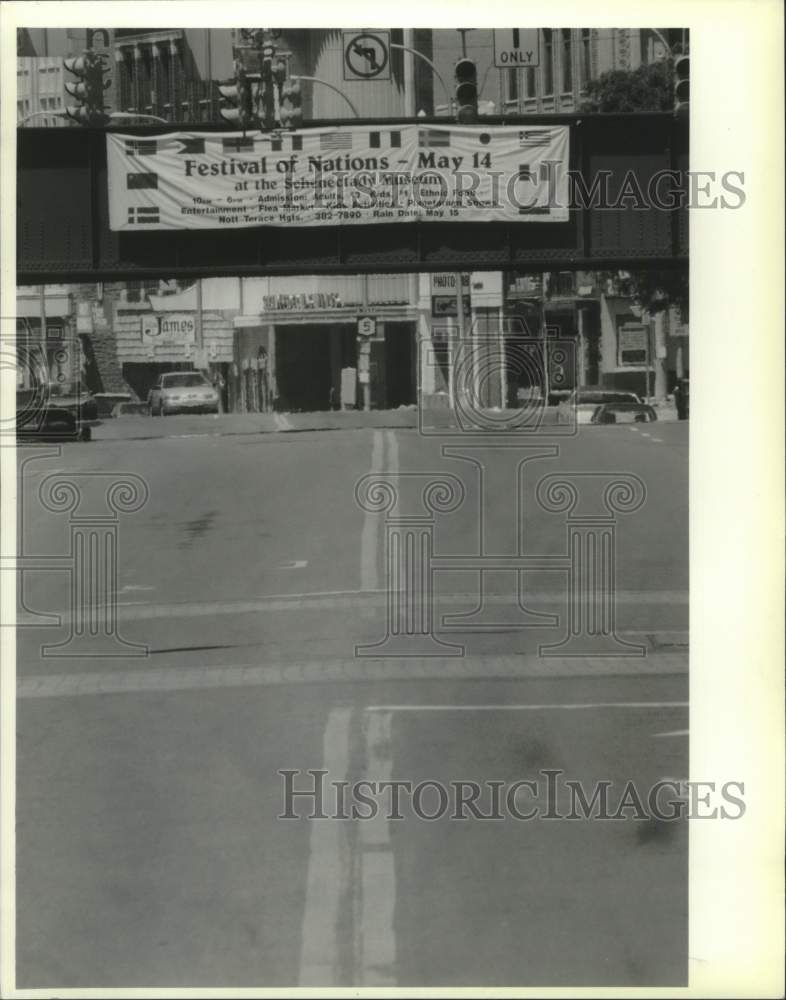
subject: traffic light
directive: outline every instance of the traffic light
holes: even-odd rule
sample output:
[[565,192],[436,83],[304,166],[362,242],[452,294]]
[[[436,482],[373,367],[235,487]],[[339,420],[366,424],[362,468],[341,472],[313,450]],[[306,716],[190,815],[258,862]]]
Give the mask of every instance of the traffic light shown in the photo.
[[295,129],[301,127],[303,119],[301,86],[299,80],[288,80],[281,86],[279,108],[279,119],[282,127]]
[[104,64],[105,55],[88,50],[82,56],[65,58],[64,67],[77,78],[77,82],[65,82],[64,86],[67,93],[79,101],[79,105],[70,105],[65,108],[67,116],[82,125],[91,126],[106,125],[109,121],[109,116],[105,114],[103,99],[104,92],[110,85],[110,81],[103,78],[107,68]]
[[457,61],[455,68],[455,96],[457,107],[456,117],[458,122],[468,123],[477,120],[478,110],[477,66],[473,59],[463,57]]
[[687,113],[689,108],[689,64],[690,60],[688,55],[680,55],[675,59],[674,66],[674,109],[676,113]]
[[254,113],[252,89],[252,84],[241,64],[236,61],[235,66],[236,77],[233,82],[218,87],[221,97],[228,102],[230,106],[220,109],[220,115],[226,122],[245,131],[254,124]]

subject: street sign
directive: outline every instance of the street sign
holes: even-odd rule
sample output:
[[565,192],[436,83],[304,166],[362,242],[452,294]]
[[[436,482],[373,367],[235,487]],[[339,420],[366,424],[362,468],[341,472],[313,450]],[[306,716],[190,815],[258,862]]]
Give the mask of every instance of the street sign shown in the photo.
[[[432,295],[444,295],[456,291],[457,280],[455,272],[435,272],[430,275],[431,281],[431,291]],[[470,275],[462,272],[461,277],[462,291],[468,291],[470,287]]]
[[370,338],[374,336],[376,332],[376,318],[368,316],[363,316],[358,319],[357,332],[358,336]]
[[390,33],[386,29],[372,32],[342,31],[344,55],[344,80],[390,80],[390,61],[389,57]]
[[494,65],[499,68],[522,67],[535,67],[539,65],[539,29],[507,28],[509,29],[494,29],[493,33],[494,53]]

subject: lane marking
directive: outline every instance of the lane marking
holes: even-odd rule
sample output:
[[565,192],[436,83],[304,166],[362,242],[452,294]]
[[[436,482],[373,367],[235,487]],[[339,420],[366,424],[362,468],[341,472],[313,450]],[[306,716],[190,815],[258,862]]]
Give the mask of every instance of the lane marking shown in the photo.
[[[328,820],[311,820],[304,914],[303,915],[299,975],[299,986],[329,987],[337,985],[338,959],[338,926],[342,888],[346,884],[349,858],[344,824]],[[324,734],[322,769],[328,772],[330,781],[347,779],[349,768],[349,737],[353,711],[348,708],[330,710]]]
[[[377,527],[374,520],[378,515],[366,513],[361,548],[361,577],[367,576],[367,585],[358,590],[292,593],[267,596],[248,600],[184,602],[175,603],[117,602],[119,621],[132,621],[230,615],[249,613],[314,610],[332,610],[361,607],[387,607],[388,591],[370,583],[376,567],[376,547]],[[690,593],[686,590],[670,591],[618,591],[614,597],[618,605],[647,606],[688,605]],[[437,594],[435,598],[435,606],[470,603],[477,604],[477,593]],[[559,602],[564,606],[565,590],[527,592],[527,602]],[[508,595],[485,594],[484,600],[486,604],[513,606],[514,600]],[[59,615],[65,624],[71,620],[70,610],[63,608],[46,612],[52,615]],[[35,619],[19,614],[16,625],[35,625]],[[582,590],[578,594],[579,598],[589,593]],[[362,573],[367,565],[367,574]],[[98,607],[111,607],[105,604]]]
[[[329,684],[364,681],[444,681],[505,679],[510,680],[547,679],[583,676],[593,677],[685,675],[688,669],[687,653],[652,653],[645,658],[569,659],[542,659],[535,654],[452,658],[429,657],[423,660],[403,658],[357,660],[353,658],[220,666],[121,669],[75,673],[33,674],[18,676],[16,690],[18,699],[103,695],[123,695],[316,683]],[[678,707],[689,703],[615,703],[572,706],[576,709],[634,707]],[[426,706],[419,710],[437,711],[462,710],[461,706]],[[522,706],[533,710],[571,708],[563,705]],[[487,706],[487,710],[518,710],[521,706]],[[392,711],[399,706],[372,706],[371,711]],[[410,705],[401,710],[414,710]]]
[[628,429],[631,432],[635,433],[639,433],[639,429],[635,427],[629,426]]
[[689,736],[689,730],[680,730],[656,733],[652,734],[652,738],[680,737]]
[[[359,875],[354,883],[357,896],[356,949],[359,985],[385,987],[395,986],[396,941],[394,920],[396,897],[395,862],[390,839],[389,822],[386,817],[386,810],[382,807],[370,821],[358,823]],[[375,781],[391,780],[392,772],[391,712],[379,712],[364,717],[365,755],[365,779]]]
[[652,436],[654,437],[651,438],[653,442],[662,443],[663,443],[663,439],[656,437]]
[[[381,533],[383,518],[375,512],[365,511],[361,536],[360,573],[361,591],[376,591],[379,585],[377,561],[378,538]],[[370,474],[381,473],[384,466],[385,437],[382,431],[374,430],[373,435],[371,465]]]
[[294,426],[284,414],[274,413],[274,421],[277,431],[291,431],[295,429]]
[[279,568],[286,569],[297,569],[304,568],[308,566],[308,560],[289,560],[280,564]]
[[651,434],[647,432],[642,432],[644,431],[640,432],[642,437],[649,438],[651,437]]
[[365,710],[369,712],[436,711],[503,711],[588,710],[615,709],[684,708],[689,707],[689,702],[685,701],[675,702],[621,702],[519,704],[429,705],[417,705],[407,704],[367,706]]
[[119,592],[120,593],[132,592],[141,591],[151,591],[156,589],[154,586],[129,584],[123,586]]

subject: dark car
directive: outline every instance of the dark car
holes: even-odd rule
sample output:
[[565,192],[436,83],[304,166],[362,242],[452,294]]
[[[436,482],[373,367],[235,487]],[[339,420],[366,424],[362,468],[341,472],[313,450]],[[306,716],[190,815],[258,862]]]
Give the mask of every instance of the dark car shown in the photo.
[[17,435],[21,437],[37,436],[69,440],[90,440],[92,425],[98,422],[98,411],[96,399],[78,382],[69,381],[59,383],[39,384],[29,388],[18,389],[16,396],[16,413]]
[[598,406],[608,403],[625,403],[639,405],[642,400],[634,393],[629,391],[609,389],[589,386],[581,386],[573,390],[568,397],[557,406],[557,423],[574,423],[582,424],[592,422],[593,414]]
[[645,403],[619,402],[608,402],[597,406],[592,415],[591,424],[605,424],[639,422],[653,422],[657,420],[657,414],[653,407]]

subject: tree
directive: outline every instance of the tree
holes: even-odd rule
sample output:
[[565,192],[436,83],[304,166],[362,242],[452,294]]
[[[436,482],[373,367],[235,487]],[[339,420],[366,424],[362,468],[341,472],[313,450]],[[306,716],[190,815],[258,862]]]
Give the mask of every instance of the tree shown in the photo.
[[[604,73],[595,80],[589,81],[586,88],[586,99],[581,108],[581,112],[619,112],[672,111],[674,106],[674,76],[672,59],[639,66],[636,70],[614,70]],[[674,306],[679,308],[683,320],[687,320],[689,299],[688,274],[687,266],[671,270],[605,271],[599,275],[604,286],[610,282],[616,294],[630,297],[640,306],[652,315]]]
[[605,286],[610,282],[615,294],[632,298],[635,303],[652,315],[667,309],[672,305],[678,307],[683,322],[688,322],[689,294],[689,277],[687,265],[668,270],[606,271],[602,272],[598,275]]
[[672,110],[674,105],[673,88],[673,64],[671,59],[643,65],[634,70],[614,70],[603,73],[597,79],[589,81],[586,86],[586,98],[580,109],[583,112],[621,112],[666,111]]

